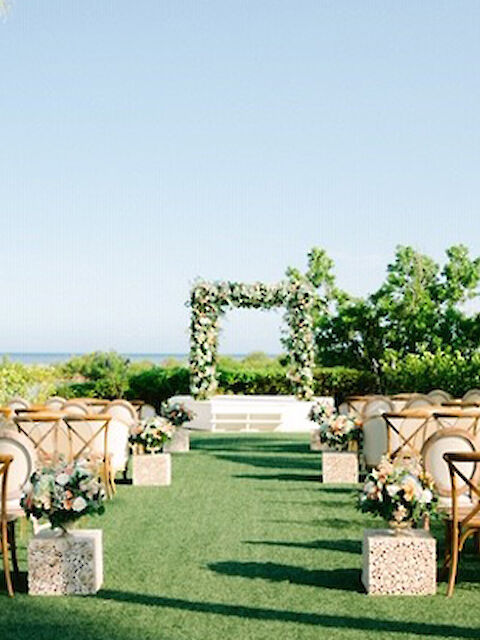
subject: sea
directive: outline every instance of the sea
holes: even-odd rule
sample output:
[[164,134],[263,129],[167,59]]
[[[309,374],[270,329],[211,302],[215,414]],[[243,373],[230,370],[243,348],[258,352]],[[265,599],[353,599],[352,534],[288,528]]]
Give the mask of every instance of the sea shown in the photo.
[[[0,359],[5,358],[13,362],[19,362],[23,364],[36,364],[43,365],[56,364],[64,362],[75,356],[82,355],[82,353],[62,353],[58,352],[52,353],[36,353],[4,352],[0,354]],[[184,353],[121,353],[132,362],[144,361],[148,361],[156,364],[160,364],[167,360],[172,359],[186,363],[188,360],[188,354]],[[240,360],[248,354],[241,354],[221,354]]]

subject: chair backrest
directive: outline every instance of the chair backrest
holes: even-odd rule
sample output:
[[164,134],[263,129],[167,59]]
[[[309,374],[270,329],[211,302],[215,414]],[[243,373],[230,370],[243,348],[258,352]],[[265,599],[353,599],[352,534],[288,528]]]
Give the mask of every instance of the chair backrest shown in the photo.
[[111,402],[107,405],[104,411],[106,413],[113,417],[122,421],[130,427],[132,427],[136,425],[138,421],[138,416],[134,407],[128,401],[119,399]]
[[8,402],[7,405],[9,407],[14,411],[18,409],[28,409],[30,405],[25,399],[19,397],[15,397]]
[[127,465],[129,457],[129,443],[130,427],[124,422],[116,418],[112,418],[109,424],[108,431],[108,452],[111,456],[111,466],[114,472],[120,471],[125,469]]
[[[450,484],[452,500],[452,513],[453,519],[452,523],[453,531],[457,531],[458,521],[462,519],[461,525],[467,524],[477,515],[480,510],[479,500],[480,496],[480,489],[478,485],[478,478],[480,471],[480,451],[473,452],[448,452],[444,454],[444,459],[448,467],[450,479]],[[461,497],[468,491],[471,504],[470,510],[466,513],[464,507],[465,503]],[[465,474],[464,468],[471,469],[472,464],[474,469],[473,475]],[[463,512],[460,519],[459,507],[463,507]]]
[[480,389],[471,389],[465,393],[462,399],[465,402],[480,402]]
[[61,455],[68,457],[69,448],[65,425],[61,420],[61,414],[49,413],[41,414],[22,414],[18,415],[14,418],[14,422],[17,426],[18,432],[29,440],[36,453],[36,457],[44,463],[56,463]]
[[[93,415],[83,416],[79,415],[77,416],[73,415],[63,417],[68,433],[70,450],[68,458],[75,460],[92,456],[96,456],[105,459],[109,451],[108,430],[110,419],[103,414]],[[105,443],[105,435],[107,431],[107,443]]]
[[66,399],[59,396],[52,396],[46,400],[45,405],[49,410],[58,411],[62,409],[66,402]]
[[417,394],[408,400],[405,405],[404,409],[413,409],[432,406],[436,404],[433,399],[426,395],[422,394]]
[[67,414],[65,415],[88,415],[89,411],[87,406],[83,402],[76,400],[71,399],[65,402],[61,410]]
[[30,478],[36,466],[36,457],[35,450],[31,441],[24,435],[8,429],[0,429],[0,455],[13,456],[13,460],[10,466],[8,474],[7,500],[18,499],[22,492],[23,487]]
[[371,417],[376,416],[381,416],[387,412],[393,411],[394,407],[393,403],[389,398],[385,396],[377,395],[368,400],[365,404],[362,411],[362,419],[366,420]]
[[440,405],[445,402],[449,402],[452,398],[451,394],[443,390],[439,389],[435,389],[431,391],[426,395],[434,402],[432,403]]
[[151,405],[147,404],[143,404],[140,409],[139,414],[140,419],[143,420],[153,418],[155,418],[157,414],[155,408]]
[[[461,429],[451,428],[446,428],[435,433],[425,442],[421,453],[425,469],[433,477],[437,491],[442,496],[451,496],[451,483],[448,465],[444,458],[445,453],[456,452],[471,453],[478,450],[477,439],[470,433]],[[472,480],[477,477],[480,470],[480,466],[470,462],[466,462],[459,465],[464,475]],[[459,483],[458,488],[458,493],[464,493],[468,490],[468,486],[464,481],[463,485]]]
[[363,451],[366,467],[376,467],[380,463],[381,459],[387,452],[387,429],[384,417],[376,415],[366,419],[363,424]]

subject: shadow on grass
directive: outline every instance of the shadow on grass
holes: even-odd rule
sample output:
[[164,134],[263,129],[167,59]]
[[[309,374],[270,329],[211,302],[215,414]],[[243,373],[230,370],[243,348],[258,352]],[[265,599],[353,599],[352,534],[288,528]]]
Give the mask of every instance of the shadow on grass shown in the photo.
[[235,474],[231,477],[244,479],[265,480],[287,481],[306,482],[319,482],[320,477],[317,475],[315,475],[281,473],[279,474]]
[[[12,573],[13,586],[15,593],[21,593],[26,594],[28,591],[27,576],[27,572],[20,571],[18,576],[14,577]],[[7,592],[5,579],[5,575],[4,571],[0,571],[0,595],[7,595]]]
[[402,620],[389,620],[371,617],[357,617],[283,610],[261,607],[255,607],[209,602],[203,602],[119,591],[106,590],[99,592],[98,597],[108,601],[125,602],[162,608],[171,608],[196,613],[212,614],[245,619],[282,622],[296,624],[314,626],[319,627],[319,638],[321,628],[366,631],[370,632],[370,637],[375,637],[377,633],[384,637],[394,633],[414,635],[423,638],[431,636],[447,638],[480,638],[480,629],[464,627],[450,624],[439,624],[423,622],[414,622]]
[[315,586],[323,587],[329,589],[361,592],[360,571],[356,569],[312,570],[301,567],[268,562],[236,562],[232,561],[212,563],[208,565],[209,569],[217,573],[224,575],[254,579],[262,579],[274,582],[288,582],[292,584]]
[[309,453],[309,444],[306,438],[304,442],[279,438],[274,435],[257,435],[253,437],[247,435],[237,434],[218,436],[213,435],[202,438],[196,438],[192,433],[192,439],[191,443],[192,449],[201,450],[208,452],[235,451],[257,452],[268,451],[274,453]]
[[327,539],[325,540],[315,540],[308,542],[273,541],[244,541],[244,543],[249,545],[270,546],[276,546],[289,548],[312,549],[335,551],[360,555],[362,550],[362,545],[361,541],[357,540],[340,539],[334,540]]
[[320,528],[349,529],[362,527],[363,528],[365,524],[365,520],[334,518],[314,518],[316,519],[304,520],[272,519],[264,521],[276,524],[293,525],[307,526]]
[[261,468],[282,469],[295,469],[299,470],[306,469],[319,470],[319,463],[310,459],[294,457],[268,456],[255,455],[249,456],[248,455],[216,454],[215,457],[220,460]]

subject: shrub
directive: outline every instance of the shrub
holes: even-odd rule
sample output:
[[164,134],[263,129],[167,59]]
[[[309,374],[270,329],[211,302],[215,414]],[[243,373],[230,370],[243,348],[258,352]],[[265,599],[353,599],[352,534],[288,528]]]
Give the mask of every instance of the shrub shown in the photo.
[[[128,388],[129,370],[129,360],[114,351],[109,352],[96,352],[74,357],[60,366],[60,373],[66,378],[73,379],[73,384],[61,385],[57,390],[58,394],[62,391],[71,397],[72,392],[77,398],[81,389],[81,395],[111,399],[124,397]],[[90,383],[84,391],[77,383]]]
[[0,363],[0,404],[4,404],[15,396],[19,396],[23,397],[29,401],[42,402],[55,391],[56,371],[55,367],[36,365],[26,365],[16,362],[12,362],[5,358]]
[[[219,385],[219,393],[254,395],[292,395],[292,389],[286,374],[286,369],[277,364],[259,368],[249,368],[239,364],[229,368],[223,364],[216,369]],[[159,409],[162,402],[174,395],[189,394],[189,371],[187,367],[166,368],[154,367],[137,375],[131,376],[128,397],[132,399],[141,399]],[[372,392],[376,390],[374,376],[369,373],[341,367],[319,368],[315,370],[314,386],[316,395],[334,395],[339,401],[349,394]]]
[[460,351],[439,351],[434,353],[424,352],[417,354],[409,354],[403,358],[392,352],[388,353],[388,358],[382,365],[385,391],[391,394],[399,392],[415,392],[426,393],[435,388],[440,388],[451,393],[454,397],[461,397],[465,392],[474,387],[480,387],[480,352],[466,358]]

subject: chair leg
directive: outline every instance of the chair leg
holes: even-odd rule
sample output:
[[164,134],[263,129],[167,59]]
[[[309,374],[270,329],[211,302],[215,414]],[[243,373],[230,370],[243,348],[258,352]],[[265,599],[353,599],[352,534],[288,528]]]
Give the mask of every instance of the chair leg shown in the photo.
[[8,530],[6,518],[2,518],[1,525],[1,543],[3,559],[3,564],[8,595],[13,598],[14,594],[11,578],[9,565],[8,548]]
[[18,564],[16,544],[15,521],[11,521],[8,525],[9,532],[8,533],[9,537],[9,541],[13,570],[15,578],[18,579],[19,575],[19,569]]
[[458,530],[454,531],[452,526],[451,537],[451,553],[450,570],[448,586],[447,591],[447,597],[451,597],[453,593],[454,589],[458,565],[459,539],[459,534]]

